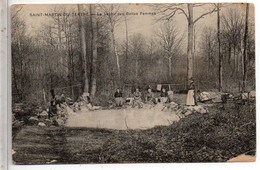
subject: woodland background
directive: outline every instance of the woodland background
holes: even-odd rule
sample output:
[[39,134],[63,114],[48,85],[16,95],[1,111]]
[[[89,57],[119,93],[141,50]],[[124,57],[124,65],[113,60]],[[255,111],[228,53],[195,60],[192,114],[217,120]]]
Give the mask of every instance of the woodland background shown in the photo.
[[[64,94],[75,100],[84,92],[89,92],[99,105],[104,101],[113,98],[114,91],[118,87],[125,89],[138,86],[142,89],[158,84],[172,84],[172,89],[178,93],[187,90],[188,78],[194,77],[197,88],[201,91],[221,91],[231,93],[254,90],[255,86],[255,41],[254,18],[254,7],[250,4],[197,4],[170,4],[146,5],[158,14],[154,19],[156,23],[160,23],[149,39],[141,33],[128,34],[129,24],[133,17],[125,15],[114,15],[120,12],[125,12],[122,4],[113,4],[111,5],[73,5],[68,8],[64,5],[58,5],[49,12],[65,13],[75,12],[82,13],[87,13],[91,15],[74,17],[64,16],[55,16],[49,17],[49,22],[43,23],[38,31],[33,33],[29,31],[24,18],[20,14],[24,9],[24,5],[14,5],[11,12],[12,42],[11,46],[12,58],[12,102],[25,102],[39,104],[47,104],[50,89],[55,89],[57,94]],[[179,15],[185,15],[187,32],[183,32],[183,28],[178,25],[174,18]],[[208,26],[204,26],[206,15],[217,15],[215,24]],[[207,10],[197,18],[193,18],[193,12],[195,8]],[[116,33],[118,25],[125,25],[125,30],[121,30],[120,33]],[[97,16],[95,11],[111,13],[109,15]],[[120,41],[116,38],[118,34],[125,38]],[[197,24],[202,32],[196,32]]]

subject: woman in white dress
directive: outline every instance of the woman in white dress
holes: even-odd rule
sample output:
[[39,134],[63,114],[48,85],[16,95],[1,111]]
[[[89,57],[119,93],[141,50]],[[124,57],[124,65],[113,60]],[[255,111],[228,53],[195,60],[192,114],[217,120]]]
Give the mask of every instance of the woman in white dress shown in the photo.
[[193,78],[192,79],[191,77],[190,82],[187,98],[187,102],[186,105],[190,106],[194,106],[195,104],[195,87]]

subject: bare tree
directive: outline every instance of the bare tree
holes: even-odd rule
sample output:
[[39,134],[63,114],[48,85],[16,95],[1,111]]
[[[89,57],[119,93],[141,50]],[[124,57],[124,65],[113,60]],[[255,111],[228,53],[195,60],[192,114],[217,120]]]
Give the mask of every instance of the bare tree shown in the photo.
[[11,19],[12,17],[11,27],[16,29],[12,29],[11,35],[12,37],[12,78],[15,91],[18,95],[20,100],[23,100],[24,94],[23,96],[24,90],[24,83],[22,78],[19,82],[19,74],[22,75],[24,71],[23,66],[24,60],[23,62],[24,58],[23,56],[25,52],[22,47],[22,43],[24,38],[26,26],[24,21],[19,17],[19,13],[23,8],[23,6],[12,6],[12,10]]
[[160,44],[163,49],[164,53],[164,55],[163,56],[167,58],[169,71],[168,71],[170,80],[172,77],[172,59],[178,55],[180,46],[183,38],[178,36],[179,34],[175,26],[172,26],[168,21],[163,24],[157,34],[157,35],[160,39]]
[[234,65],[233,67],[235,71],[233,72],[236,73],[239,71],[239,60],[238,53],[241,52],[242,35],[243,25],[243,18],[241,15],[240,11],[239,11],[235,8],[229,8],[227,11],[226,15],[224,15],[221,17],[221,21],[223,33],[222,33],[225,38],[226,41],[228,42],[230,47],[229,62],[231,64],[231,57],[232,51],[231,51],[233,48]]
[[109,24],[111,36],[112,47],[113,49],[113,54],[114,54],[116,58],[116,62],[118,74],[119,81],[121,76],[120,66],[119,57],[116,45],[115,34],[115,27],[117,26],[118,22],[121,18],[121,15],[117,15],[120,9],[120,5],[110,4],[112,5],[100,5],[101,8],[105,14],[106,17]]
[[245,25],[244,41],[243,61],[242,63],[243,65],[243,79],[242,90],[244,93],[246,89],[247,71],[247,49],[248,33],[248,21],[249,9],[249,5],[247,2],[246,6],[246,10]]
[[139,78],[140,70],[139,72],[140,68],[140,64],[141,58],[144,53],[145,44],[145,40],[143,36],[141,35],[143,34],[133,34],[130,38],[130,47],[131,55],[133,56],[133,60],[135,64],[134,63],[135,67],[134,69],[135,71],[135,79],[138,80]]
[[215,74],[214,66],[216,61],[215,59],[217,56],[217,51],[215,47],[217,46],[216,33],[215,29],[214,29],[211,27],[205,27],[203,30],[201,47],[202,51],[202,56],[206,56],[205,58],[205,62],[207,66],[206,73],[208,89],[210,88],[210,83],[213,83],[212,78]]
[[[86,40],[86,33],[84,25],[84,20],[83,16],[79,16],[79,22],[80,36],[81,52],[81,58],[83,65],[83,71],[84,83],[83,92],[89,92],[89,80],[87,74],[87,60],[86,47],[87,49]],[[83,5],[80,5],[79,3],[78,8],[78,12],[81,13],[83,12]]]
[[218,4],[213,4],[216,6],[217,10],[217,34],[218,46],[218,50],[219,66],[219,85],[218,89],[221,93],[222,90],[222,86],[223,74],[223,61],[221,51],[221,47],[220,32],[220,10],[223,5],[220,3],[216,3]]
[[193,8],[203,6],[203,4],[195,4],[189,3],[187,4],[171,4],[155,5],[155,7],[159,12],[162,16],[160,19],[164,19],[169,20],[177,14],[183,14],[187,20],[188,24],[188,37],[187,56],[187,75],[188,81],[192,76],[193,78],[193,67],[194,49],[194,45],[193,47],[194,39],[194,24],[198,22],[199,20],[212,13],[217,11],[216,7],[215,6],[211,7],[211,9],[202,14],[196,18],[194,18],[193,13]]
[[97,61],[97,25],[96,16],[95,7],[94,5],[90,5],[89,7],[90,11],[90,15],[91,29],[92,36],[91,43],[92,61],[92,65],[91,82],[91,95],[94,96],[95,96],[96,90],[96,83]]
[[125,25],[126,39],[126,47],[125,52],[126,62],[127,64],[128,54],[129,43],[128,36],[128,30],[127,17],[125,13],[124,17]]

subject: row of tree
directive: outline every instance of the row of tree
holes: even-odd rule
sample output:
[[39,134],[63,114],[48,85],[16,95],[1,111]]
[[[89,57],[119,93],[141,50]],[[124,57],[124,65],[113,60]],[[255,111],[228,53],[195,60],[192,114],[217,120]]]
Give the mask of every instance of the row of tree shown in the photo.
[[[253,21],[249,22],[249,5],[247,4],[244,9],[245,9],[244,13],[236,9],[230,8],[226,10],[226,15],[220,16],[218,11],[217,23],[217,27],[208,27],[204,28],[202,38],[203,42],[201,44],[201,55],[207,56],[204,58],[207,63],[207,68],[204,69],[207,70],[208,82],[218,79],[218,84],[219,91],[222,91],[223,86],[232,86],[228,88],[235,88],[239,91],[245,91],[254,88],[255,80],[255,74],[254,70],[255,62],[255,48],[254,25]],[[221,8],[225,8],[225,4],[221,4]],[[211,69],[214,69],[213,73],[209,73]],[[247,82],[247,77],[250,79]],[[227,87],[223,88],[226,89]]]
[[[212,4],[207,6],[208,10],[196,18],[193,17],[193,9],[201,7],[206,4],[164,4],[149,6],[158,12],[160,18],[156,18],[160,26],[155,31],[153,36],[148,38],[139,33],[129,34],[128,28],[131,18],[125,15],[114,15],[120,12],[125,12],[121,5],[74,5],[67,8],[63,5],[58,5],[50,12],[62,13],[67,12],[87,13],[90,15],[80,15],[75,18],[66,15],[50,16],[36,33],[30,33],[24,19],[18,13],[23,10],[23,6],[14,6],[12,10],[12,78],[13,100],[18,101],[45,101],[49,90],[54,88],[59,93],[64,93],[76,99],[83,92],[90,92],[92,96],[104,97],[111,96],[115,89],[127,85],[142,85],[166,83],[176,84],[175,89],[184,89],[188,79],[192,77],[196,78],[200,89],[208,89],[231,90],[225,87],[240,86],[233,80],[241,80],[241,90],[246,90],[246,75],[251,78],[247,86],[254,85],[254,27],[248,18],[249,6],[245,6],[245,11],[238,10],[225,4]],[[194,25],[206,16],[217,12],[216,26],[205,28],[201,35],[195,36]],[[177,26],[173,17],[179,13],[183,14],[187,20],[187,34],[181,32],[181,28]],[[125,37],[123,42],[118,42],[116,29],[120,24],[124,26]],[[109,15],[97,16],[95,11],[103,11]],[[184,45],[187,38],[187,51]],[[200,37],[201,42],[195,38]],[[225,8],[225,12],[220,11]]]

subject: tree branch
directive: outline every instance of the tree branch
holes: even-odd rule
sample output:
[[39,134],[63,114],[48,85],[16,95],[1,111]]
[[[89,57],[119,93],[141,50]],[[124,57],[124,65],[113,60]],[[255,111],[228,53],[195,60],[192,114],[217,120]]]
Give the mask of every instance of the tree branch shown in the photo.
[[205,16],[210,14],[214,12],[217,12],[217,7],[214,7],[214,9],[208,12],[203,14],[196,19],[195,18],[194,23],[198,22],[197,21]]
[[179,10],[184,14],[187,19],[189,18],[185,11],[181,8],[176,9]]
[[[188,16],[184,9],[185,8],[181,6],[184,4],[175,4],[171,5],[157,5],[153,7],[159,11],[158,13],[162,14],[164,16],[160,17],[159,21],[160,20],[163,19],[168,20],[172,18],[178,11],[180,15],[181,13],[185,15],[184,16],[188,19]],[[167,13],[169,14],[166,14]]]
[[16,14],[13,14],[12,18],[11,16],[12,19],[16,17],[16,16],[23,8],[23,6],[22,6],[14,13]]

